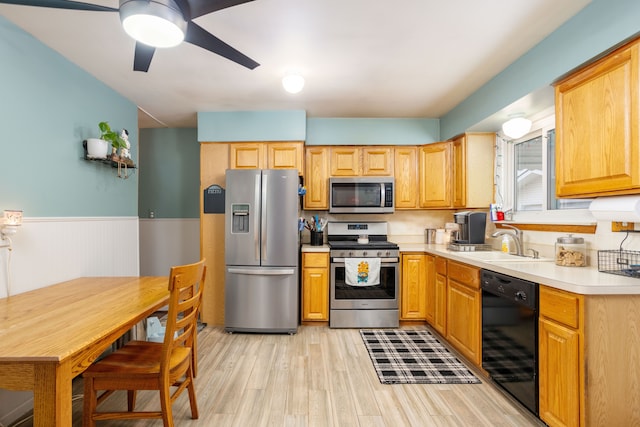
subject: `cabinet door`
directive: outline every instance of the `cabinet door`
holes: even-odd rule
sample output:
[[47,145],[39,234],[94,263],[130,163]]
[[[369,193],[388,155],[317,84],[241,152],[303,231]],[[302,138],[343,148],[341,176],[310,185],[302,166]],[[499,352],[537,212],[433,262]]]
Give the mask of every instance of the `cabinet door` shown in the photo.
[[639,137],[638,133],[639,71],[638,54],[639,46],[638,42],[619,50],[561,82],[555,87],[556,103],[556,196],[591,196],[632,193],[640,186]]
[[329,255],[326,253],[303,253],[302,286],[302,320],[307,321],[328,321],[329,315]]
[[303,268],[303,305],[302,320],[309,321],[328,321],[328,300],[329,298],[327,269],[321,268]]
[[329,147],[307,147],[305,151],[305,170],[304,183],[307,191],[303,199],[305,210],[328,210],[328,188],[329,166]]
[[417,151],[417,147],[396,147],[394,151],[395,203],[396,209],[414,209],[418,207],[418,182],[417,178],[418,172]]
[[441,142],[420,147],[419,160],[419,184],[420,196],[419,203],[421,208],[434,208],[451,207],[451,171],[450,167],[451,159],[451,142]]
[[393,147],[362,147],[362,176],[389,176],[393,175]]
[[452,202],[454,207],[466,207],[466,185],[467,179],[466,175],[467,171],[466,162],[466,138],[462,136],[452,141],[453,173],[453,189]]
[[578,332],[554,322],[540,317],[539,322],[539,408],[540,418],[551,426],[580,426],[580,421],[579,338]]
[[447,338],[451,344],[476,365],[480,367],[481,359],[481,328],[480,324],[481,302],[481,298],[480,291],[474,290],[456,281],[449,278],[447,286]]
[[409,320],[425,320],[426,316],[426,298],[425,294],[426,288],[426,262],[424,254],[402,254],[401,306],[401,318]]
[[267,167],[271,169],[297,169],[300,175],[303,175],[304,168],[303,166],[304,148],[302,142],[275,142],[266,144],[267,152]]
[[436,292],[435,282],[436,278],[435,269],[435,257],[431,255],[425,255],[426,269],[426,276],[425,297],[426,301],[425,306],[425,316],[428,323],[433,326],[435,322]]
[[231,143],[229,149],[229,164],[231,169],[259,169],[264,168],[264,143]]
[[360,160],[361,150],[357,147],[331,147],[331,176],[359,176],[361,169]]
[[439,274],[435,274],[435,320],[433,326],[442,336],[446,336],[447,330],[447,280],[445,275]]

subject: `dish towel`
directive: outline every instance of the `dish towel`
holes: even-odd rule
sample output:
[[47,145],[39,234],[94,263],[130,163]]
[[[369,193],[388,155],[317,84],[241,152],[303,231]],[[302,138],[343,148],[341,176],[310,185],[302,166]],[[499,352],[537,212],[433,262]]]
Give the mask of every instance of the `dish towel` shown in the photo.
[[352,286],[372,286],[380,284],[380,272],[381,258],[345,258],[345,284]]

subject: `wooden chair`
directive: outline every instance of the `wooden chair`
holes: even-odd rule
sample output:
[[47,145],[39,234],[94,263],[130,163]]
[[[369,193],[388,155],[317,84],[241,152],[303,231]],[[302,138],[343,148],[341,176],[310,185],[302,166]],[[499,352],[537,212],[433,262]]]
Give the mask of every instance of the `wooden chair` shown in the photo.
[[[194,383],[195,344],[197,331],[197,321],[205,280],[206,268],[202,260],[194,264],[172,267],[169,280],[170,301],[165,333],[164,342],[158,343],[143,341],[132,341],[89,367],[84,374],[84,402],[83,427],[95,426],[95,421],[109,419],[132,419],[149,418],[162,419],[165,427],[173,427],[172,404],[184,389],[188,390],[192,419],[198,419],[198,411]],[[136,390],[159,390],[161,407],[161,412],[135,412]],[[128,390],[128,412],[97,412],[97,406],[116,390]],[[177,387],[172,395],[170,387]],[[98,397],[98,391],[106,391]]]

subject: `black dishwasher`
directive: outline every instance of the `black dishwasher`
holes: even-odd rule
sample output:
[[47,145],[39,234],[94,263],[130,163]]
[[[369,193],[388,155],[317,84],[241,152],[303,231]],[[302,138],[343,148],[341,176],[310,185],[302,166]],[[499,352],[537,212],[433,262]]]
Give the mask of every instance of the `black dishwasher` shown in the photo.
[[538,335],[538,284],[488,270],[482,270],[481,275],[482,297],[482,366],[495,382],[536,415],[538,415],[538,377],[537,373],[538,355],[537,339]]

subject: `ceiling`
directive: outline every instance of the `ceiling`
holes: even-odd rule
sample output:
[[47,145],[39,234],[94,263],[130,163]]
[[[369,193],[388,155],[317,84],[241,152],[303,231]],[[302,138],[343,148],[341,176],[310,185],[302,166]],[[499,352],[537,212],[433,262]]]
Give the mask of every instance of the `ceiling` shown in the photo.
[[[132,71],[134,43],[123,31],[117,13],[76,11],[8,5],[0,5],[1,14],[139,106],[139,127],[196,127],[196,112],[202,111],[281,110],[305,110],[308,117],[441,117],[587,5],[591,0],[455,0],[447,1],[425,0],[376,1],[370,0],[256,0],[197,18],[196,23],[261,64],[257,69],[250,70],[188,43],[173,48],[157,50],[147,73]],[[307,79],[303,92],[293,95],[282,90],[281,79],[288,70],[298,70]],[[118,0],[86,0],[92,3],[118,8]]]

